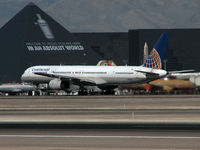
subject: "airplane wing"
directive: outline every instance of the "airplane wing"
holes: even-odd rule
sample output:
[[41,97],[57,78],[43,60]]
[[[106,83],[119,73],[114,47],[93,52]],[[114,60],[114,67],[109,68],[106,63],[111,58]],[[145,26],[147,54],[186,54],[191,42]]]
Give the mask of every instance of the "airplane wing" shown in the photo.
[[147,74],[147,75],[158,76],[160,75],[157,73],[144,71],[139,70],[135,70],[135,71]]
[[157,73],[144,71],[138,70],[134,70],[138,72],[145,73],[147,77],[147,78],[151,79],[155,79],[159,78],[159,74]]
[[173,71],[169,71],[168,74],[179,73],[183,73],[194,72],[196,70],[193,69],[189,69],[191,70],[185,70]]
[[76,85],[85,85],[92,86],[97,84],[94,82],[94,81],[86,79],[79,78],[73,77],[62,75],[58,75],[49,73],[41,72],[37,72],[33,73],[35,74],[48,77],[55,78],[59,78],[60,80],[70,82]]

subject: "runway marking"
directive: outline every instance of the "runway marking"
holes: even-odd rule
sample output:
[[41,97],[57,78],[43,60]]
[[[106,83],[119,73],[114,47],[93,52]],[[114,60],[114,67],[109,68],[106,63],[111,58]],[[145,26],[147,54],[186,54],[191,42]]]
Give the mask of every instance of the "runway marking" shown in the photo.
[[78,136],[74,135],[0,135],[0,138],[28,138],[115,138],[124,139],[122,138],[126,139],[130,138],[143,139],[200,139],[200,137],[190,137],[182,136],[184,137],[180,136],[88,136],[76,135]]

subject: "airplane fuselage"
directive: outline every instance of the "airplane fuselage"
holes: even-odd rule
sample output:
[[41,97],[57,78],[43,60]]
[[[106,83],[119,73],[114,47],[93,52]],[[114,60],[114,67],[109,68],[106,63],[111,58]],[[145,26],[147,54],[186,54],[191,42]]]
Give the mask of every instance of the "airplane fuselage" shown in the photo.
[[[151,81],[163,76],[166,75],[166,70],[148,68],[140,66],[136,67],[130,66],[35,66],[27,69],[24,73],[21,78],[23,82],[42,83],[47,83],[51,81],[55,77],[46,77],[48,76],[37,75],[37,72],[41,73],[45,73],[60,77],[72,79],[78,79],[82,81],[85,81],[93,83],[97,85],[114,85],[129,84],[142,83],[148,81],[146,80]],[[157,76],[153,76],[149,77],[146,72],[157,74]]]

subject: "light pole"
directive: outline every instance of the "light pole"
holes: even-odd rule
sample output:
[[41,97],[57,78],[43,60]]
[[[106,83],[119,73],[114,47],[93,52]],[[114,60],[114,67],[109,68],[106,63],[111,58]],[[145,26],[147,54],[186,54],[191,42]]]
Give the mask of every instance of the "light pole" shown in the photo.
[[164,65],[164,70],[166,70],[167,66],[167,62],[168,60],[166,58],[164,61],[163,59]]

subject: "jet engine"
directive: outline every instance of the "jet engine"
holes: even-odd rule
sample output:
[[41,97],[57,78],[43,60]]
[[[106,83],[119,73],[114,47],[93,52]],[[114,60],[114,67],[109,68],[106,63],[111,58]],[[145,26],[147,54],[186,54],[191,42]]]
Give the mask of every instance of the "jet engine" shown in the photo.
[[54,79],[50,81],[49,84],[49,89],[56,90],[65,90],[69,88],[70,86],[71,85],[67,82],[62,81],[59,79]]
[[49,84],[49,89],[54,90],[63,90],[69,92],[78,90],[80,87],[77,85],[75,85],[65,81],[61,81],[60,79],[54,79],[50,81]]

